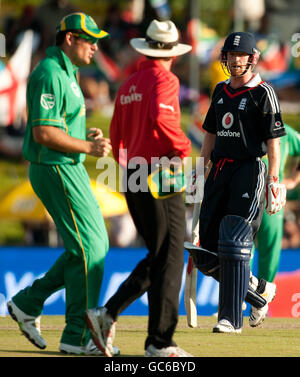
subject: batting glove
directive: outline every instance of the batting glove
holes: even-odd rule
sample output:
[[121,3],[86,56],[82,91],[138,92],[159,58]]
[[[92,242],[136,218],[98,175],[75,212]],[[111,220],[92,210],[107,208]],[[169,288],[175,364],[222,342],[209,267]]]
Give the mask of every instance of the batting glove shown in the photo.
[[279,181],[278,177],[272,176],[268,176],[268,178],[266,188],[266,206],[265,208],[267,213],[270,215],[274,214],[281,210],[281,208],[285,205],[286,201],[286,188],[284,184],[280,184]]

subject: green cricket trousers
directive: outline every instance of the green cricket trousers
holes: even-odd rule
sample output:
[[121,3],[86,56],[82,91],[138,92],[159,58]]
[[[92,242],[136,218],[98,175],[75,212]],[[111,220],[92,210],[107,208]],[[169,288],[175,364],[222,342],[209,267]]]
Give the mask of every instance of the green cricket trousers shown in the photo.
[[86,309],[96,307],[98,303],[104,268],[104,261],[109,245],[107,233],[103,217],[97,201],[91,189],[89,177],[82,163],[74,164],[55,165],[35,164],[31,163],[29,173],[29,177],[34,190],[43,203],[53,219],[64,244],[65,251],[43,277],[34,281],[32,285],[17,293],[12,299],[17,306],[28,315],[37,316],[41,314],[45,300],[52,294],[63,287],[66,289],[66,324],[60,342],[76,346],[85,345],[89,341],[90,335],[85,324],[84,313]]
[[[270,216],[264,211],[260,228],[256,236],[256,246],[258,254],[258,270],[257,277],[262,278],[270,282],[273,282],[277,273],[279,266],[282,247],[283,229],[283,221],[284,211],[283,209],[278,212]],[[256,248],[253,248],[253,253]]]

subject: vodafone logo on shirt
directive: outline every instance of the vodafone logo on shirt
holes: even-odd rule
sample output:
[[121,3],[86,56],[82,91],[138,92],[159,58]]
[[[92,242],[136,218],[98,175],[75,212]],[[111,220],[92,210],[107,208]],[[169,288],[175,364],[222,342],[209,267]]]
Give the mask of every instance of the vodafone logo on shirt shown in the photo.
[[133,102],[141,102],[143,97],[142,93],[137,93],[136,90],[136,86],[134,85],[132,85],[129,90],[129,91],[128,95],[123,95],[125,94],[120,95],[120,104],[123,105],[130,104]]
[[228,112],[223,116],[222,121],[222,125],[225,129],[229,129],[232,125],[234,120],[233,114],[229,112]]
[[240,137],[240,132],[232,131],[229,130],[233,124],[234,120],[233,114],[229,112],[227,112],[223,117],[221,122],[224,129],[221,129],[223,130],[217,132],[217,136],[222,137]]

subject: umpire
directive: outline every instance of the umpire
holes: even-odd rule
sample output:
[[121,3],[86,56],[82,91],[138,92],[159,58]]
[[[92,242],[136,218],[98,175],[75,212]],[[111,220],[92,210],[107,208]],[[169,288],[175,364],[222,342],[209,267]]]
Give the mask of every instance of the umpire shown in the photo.
[[109,35],[104,31],[99,29],[94,20],[84,13],[72,13],[64,18],[57,28],[56,45],[48,48],[45,57],[31,74],[27,90],[28,120],[23,149],[24,158],[29,161],[29,178],[34,190],[52,217],[64,243],[65,251],[43,277],[34,281],[32,285],[17,293],[8,304],[8,309],[13,319],[17,321],[23,334],[36,346],[42,349],[46,348],[46,341],[41,335],[39,319],[46,299],[52,294],[63,287],[66,289],[66,325],[63,331],[60,344],[60,351],[69,354],[101,355],[99,351],[93,343],[84,321],[84,313],[87,308],[95,306],[98,302],[103,273],[105,256],[108,250],[108,238],[101,211],[91,189],[89,178],[83,164],[86,153],[98,157],[106,156],[111,149],[110,141],[102,137],[102,131],[94,128],[86,140],[86,120],[84,99],[77,81],[77,66],[89,64],[97,48],[98,40]]
[[138,231],[144,239],[149,252],[103,307],[87,311],[87,319],[92,332],[94,341],[107,356],[111,356],[111,348],[114,337],[115,323],[120,313],[142,294],[147,291],[149,306],[148,335],[145,344],[146,356],[157,356],[161,357],[178,356],[191,356],[175,344],[173,336],[178,320],[179,295],[183,265],[183,246],[185,231],[185,206],[181,193],[162,199],[155,199],[148,190],[135,190],[131,184],[137,169],[129,169],[130,163],[135,161],[138,167],[143,160],[141,167],[146,174],[141,177],[141,184],[147,187],[147,176],[151,171],[152,157],[161,158],[171,158],[175,155],[180,160],[188,156],[191,149],[190,142],[182,131],[180,123],[179,90],[179,79],[170,71],[174,57],[187,53],[192,47],[178,42],[178,32],[173,22],[153,20],[149,25],[146,38],[135,38],[130,41],[133,48],[147,57],[141,64],[137,72],[130,76],[118,91],[110,131],[113,155],[120,164],[124,164],[123,153],[126,149],[128,159],[125,163],[128,189],[126,193],[126,198],[131,215]]
[[[213,164],[204,188],[204,195],[200,215],[200,238],[201,246],[218,254],[216,261],[207,260],[202,262],[219,265],[220,288],[218,322],[212,331],[221,333],[225,332],[240,333],[243,323],[242,304],[245,298],[249,284],[250,274],[249,260],[254,237],[259,227],[264,207],[265,198],[267,198],[267,213],[272,214],[278,212],[285,202],[285,187],[279,183],[280,147],[280,137],[286,134],[282,120],[278,100],[273,88],[262,80],[259,74],[255,74],[253,70],[259,59],[259,54],[253,34],[236,31],[227,37],[221,52],[221,62],[231,76],[228,80],[217,84],[203,127],[206,132],[201,154],[205,167],[211,159]],[[275,284],[268,283],[259,289],[269,303],[275,295]],[[254,313],[250,318],[250,325],[256,325],[265,313]],[[266,153],[268,157],[268,173],[261,157]]]

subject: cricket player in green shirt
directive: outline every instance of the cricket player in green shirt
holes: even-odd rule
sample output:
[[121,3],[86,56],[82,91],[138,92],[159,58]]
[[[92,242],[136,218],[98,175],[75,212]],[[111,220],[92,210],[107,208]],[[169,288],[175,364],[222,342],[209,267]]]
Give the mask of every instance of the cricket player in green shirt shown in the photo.
[[[258,253],[258,270],[257,277],[262,278],[270,282],[274,281],[279,265],[282,246],[283,230],[283,221],[284,209],[281,209],[280,211],[270,216],[264,212],[259,230],[256,237],[256,245]],[[286,135],[281,138],[281,158],[279,176],[279,181],[282,182],[286,163],[288,156],[296,157],[300,157],[300,134],[285,123]],[[290,184],[285,186],[290,189]],[[267,162],[264,158],[264,161],[267,165]],[[253,248],[252,253],[253,254],[255,248]]]
[[77,80],[78,66],[89,64],[96,50],[98,40],[107,37],[108,33],[100,29],[91,17],[83,13],[72,13],[64,18],[57,28],[56,45],[48,48],[46,52],[46,58],[41,61],[31,74],[27,90],[28,119],[23,148],[24,158],[30,162],[29,177],[34,190],[52,217],[64,244],[65,251],[56,261],[44,277],[35,280],[32,285],[18,292],[7,304],[10,315],[17,321],[22,332],[34,345],[42,349],[46,348],[46,342],[41,335],[39,318],[42,312],[44,302],[51,294],[64,287],[66,291],[66,325],[63,331],[59,348],[61,352],[71,354],[100,355],[99,351],[91,340],[89,331],[85,324],[84,313],[86,309],[95,307],[98,303],[103,274],[105,257],[109,246],[106,228],[98,203],[91,189],[88,175],[83,164],[86,154],[98,157],[107,156],[111,149],[110,140],[103,137],[100,129],[90,129],[90,133],[86,138],[86,119],[84,98]]

